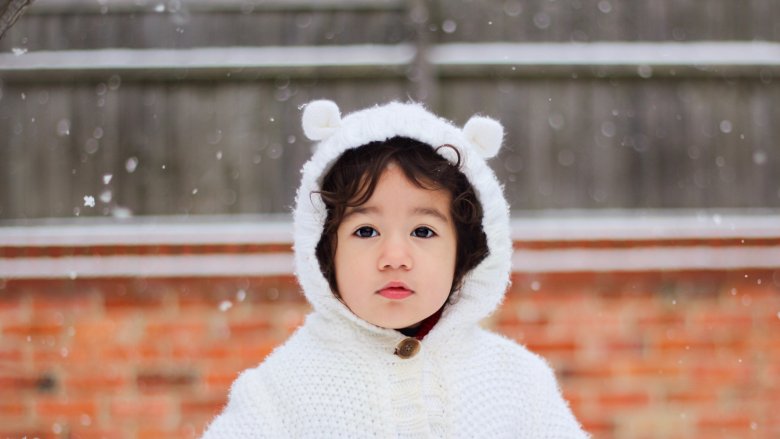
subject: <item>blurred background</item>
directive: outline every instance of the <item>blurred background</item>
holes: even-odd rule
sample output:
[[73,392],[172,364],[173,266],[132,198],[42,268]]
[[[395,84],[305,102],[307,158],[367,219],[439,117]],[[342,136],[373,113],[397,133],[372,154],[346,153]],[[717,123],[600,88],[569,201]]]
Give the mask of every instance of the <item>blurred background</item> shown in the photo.
[[[287,213],[298,182],[298,170],[310,154],[309,142],[301,135],[299,106],[313,99],[327,97],[338,102],[344,113],[390,99],[418,100],[461,125],[476,111],[501,119],[507,128],[506,147],[494,164],[514,209],[627,208],[715,208],[780,207],[779,157],[776,148],[780,73],[778,5],[772,0],[644,1],[573,0],[537,1],[226,1],[38,0],[2,40],[1,172],[0,217],[8,219],[90,216]],[[95,207],[83,206],[84,195],[95,197]]]
[[[461,126],[475,112],[502,120],[506,130],[504,150],[491,162],[513,207],[514,281],[502,308],[486,325],[541,353],[554,367],[574,411],[595,438],[779,437],[780,423],[772,411],[780,402],[780,114],[780,4],[775,0],[448,0],[35,0],[0,40],[0,437],[195,437],[220,409],[236,373],[259,362],[300,324],[308,308],[292,275],[290,213],[301,167],[312,151],[300,128],[300,106],[319,97],[336,101],[344,113],[389,100],[416,100]],[[29,2],[0,0],[0,23],[9,23],[11,7]]]

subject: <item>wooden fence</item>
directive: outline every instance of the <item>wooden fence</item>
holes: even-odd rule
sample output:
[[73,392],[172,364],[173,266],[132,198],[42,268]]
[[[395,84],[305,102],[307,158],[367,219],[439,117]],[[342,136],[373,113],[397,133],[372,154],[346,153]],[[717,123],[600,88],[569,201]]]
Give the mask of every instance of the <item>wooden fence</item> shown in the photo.
[[522,42],[617,41],[638,41],[757,40],[780,41],[780,4],[774,0],[665,0],[643,1],[593,0],[292,0],[189,0],[163,1],[107,0],[38,0],[0,44],[0,51],[23,46],[31,50],[63,50],[123,47],[134,48],[166,47],[171,48],[201,47],[294,45],[395,44],[415,38],[417,23],[424,23],[430,41],[438,43],[504,41]]
[[368,1],[290,2],[201,1],[148,3],[39,0],[5,37],[0,55],[0,219],[55,217],[288,212],[301,168],[311,150],[299,127],[299,106],[314,98],[334,98],[346,112],[381,101],[414,98],[461,125],[476,111],[501,119],[507,129],[506,150],[493,163],[514,209],[607,208],[780,208],[779,148],[780,54],[780,4],[767,0],[749,2],[711,1],[690,14],[694,1],[637,2],[581,1],[490,2],[478,9],[475,2]]

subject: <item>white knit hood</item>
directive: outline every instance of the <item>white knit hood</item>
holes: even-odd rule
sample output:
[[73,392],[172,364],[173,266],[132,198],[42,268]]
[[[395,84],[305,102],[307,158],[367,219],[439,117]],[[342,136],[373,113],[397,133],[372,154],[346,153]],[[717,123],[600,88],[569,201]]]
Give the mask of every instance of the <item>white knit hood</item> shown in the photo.
[[[342,118],[338,106],[331,101],[319,100],[305,105],[303,113],[303,130],[309,139],[320,142],[315,146],[313,157],[302,167],[302,181],[297,193],[294,214],[294,237],[295,271],[307,299],[316,311],[326,318],[345,319],[371,332],[380,334],[397,333],[391,329],[380,328],[357,317],[334,295],[321,271],[315,252],[322,233],[327,214],[326,207],[319,194],[321,180],[330,167],[346,150],[364,145],[374,141],[382,141],[398,136],[410,138],[434,147],[446,144],[456,147],[461,157],[461,170],[473,186],[483,208],[482,226],[487,238],[489,254],[479,265],[465,275],[460,292],[456,291],[430,335],[465,325],[474,324],[491,314],[501,302],[509,282],[512,245],[509,232],[509,211],[501,186],[485,160],[498,154],[503,138],[503,128],[498,121],[475,115],[461,128],[429,112],[421,104],[392,102],[352,113]],[[453,151],[442,147],[438,152],[453,163],[455,159]]]

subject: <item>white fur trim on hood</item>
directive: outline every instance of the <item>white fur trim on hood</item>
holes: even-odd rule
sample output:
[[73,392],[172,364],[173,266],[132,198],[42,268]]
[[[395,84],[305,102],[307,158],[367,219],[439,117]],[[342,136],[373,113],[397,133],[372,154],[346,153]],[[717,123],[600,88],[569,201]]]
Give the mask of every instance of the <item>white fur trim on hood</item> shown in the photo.
[[[456,146],[461,156],[461,170],[473,186],[482,205],[484,214],[482,224],[487,237],[489,255],[464,277],[462,289],[453,294],[454,300],[446,307],[440,320],[427,337],[436,337],[435,333],[464,325],[472,324],[486,317],[496,309],[503,299],[509,280],[512,245],[509,228],[509,209],[500,184],[485,160],[498,154],[503,138],[503,128],[499,122],[482,116],[473,116],[462,129],[427,111],[421,104],[392,102],[352,113],[342,118],[338,107],[333,101],[319,100],[305,106],[302,119],[304,132],[310,139],[319,141],[312,158],[302,167],[302,181],[297,193],[294,214],[294,235],[295,271],[307,299],[316,311],[328,318],[344,318],[372,332],[385,333],[392,330],[377,327],[357,317],[335,297],[321,271],[315,252],[322,233],[327,213],[325,205],[318,193],[322,177],[343,152],[349,149],[398,136],[411,138],[434,147],[446,144]],[[438,149],[441,155],[452,162],[456,159],[449,148]]]

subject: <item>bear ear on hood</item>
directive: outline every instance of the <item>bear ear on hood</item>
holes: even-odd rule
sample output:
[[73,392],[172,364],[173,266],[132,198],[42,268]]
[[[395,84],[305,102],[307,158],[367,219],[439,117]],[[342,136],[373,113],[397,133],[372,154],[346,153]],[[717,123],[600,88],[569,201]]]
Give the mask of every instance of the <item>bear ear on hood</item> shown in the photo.
[[315,100],[305,105],[302,117],[302,125],[305,136],[313,141],[318,141],[323,140],[331,136],[341,125],[341,115],[337,104],[329,100]]
[[486,160],[491,158],[497,155],[502,145],[504,132],[503,126],[497,121],[488,117],[478,116],[472,116],[463,127],[463,134],[476,146],[480,156]]

